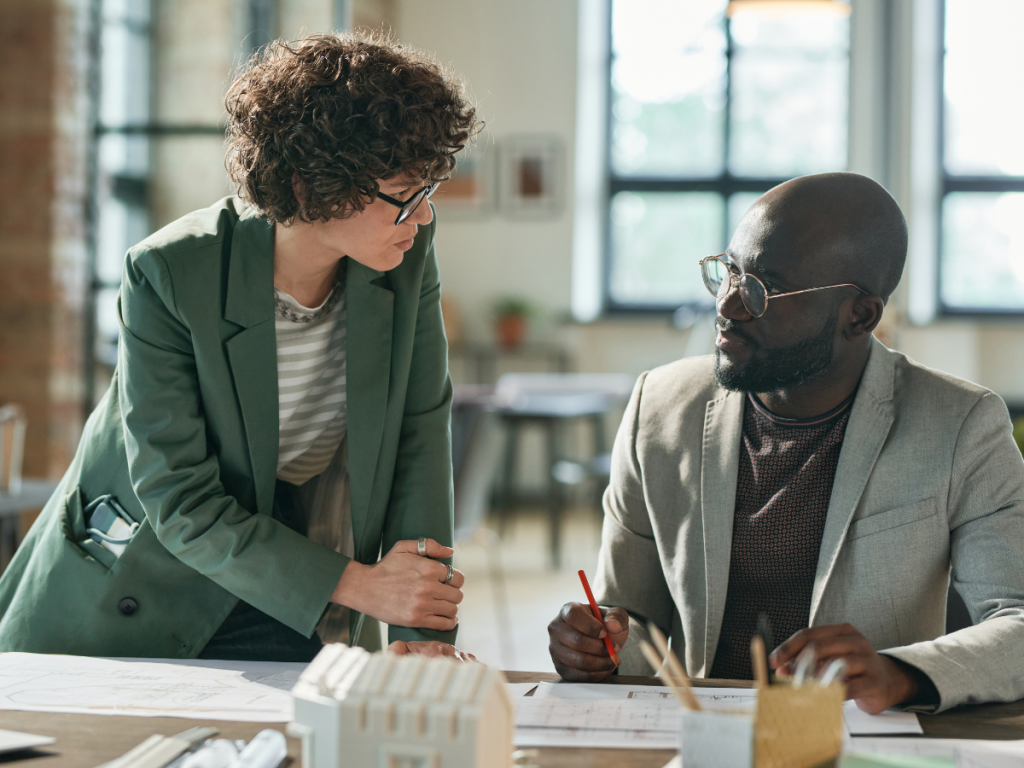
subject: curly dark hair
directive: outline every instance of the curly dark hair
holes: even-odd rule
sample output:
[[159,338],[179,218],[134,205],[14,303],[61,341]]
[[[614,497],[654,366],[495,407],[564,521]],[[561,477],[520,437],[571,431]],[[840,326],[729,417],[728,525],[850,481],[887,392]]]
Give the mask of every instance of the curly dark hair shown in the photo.
[[[373,200],[379,191],[378,181],[404,175],[430,182],[448,179],[456,164],[455,155],[483,128],[460,80],[429,56],[378,33],[315,34],[294,42],[273,41],[247,61],[226,95],[228,129],[226,167],[239,195],[273,222],[320,221],[350,216]],[[301,190],[302,203],[295,196],[295,186]]]

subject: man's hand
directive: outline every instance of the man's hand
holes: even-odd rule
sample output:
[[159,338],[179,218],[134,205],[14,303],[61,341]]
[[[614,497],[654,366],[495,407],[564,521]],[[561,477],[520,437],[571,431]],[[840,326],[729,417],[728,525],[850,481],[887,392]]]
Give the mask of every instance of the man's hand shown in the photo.
[[566,681],[597,683],[605,679],[615,670],[615,665],[609,656],[603,639],[607,633],[610,637],[617,653],[624,646],[629,632],[628,613],[622,608],[601,609],[608,632],[594,616],[588,604],[567,603],[548,627],[550,641],[549,650],[557,672]]
[[475,661],[476,657],[472,654],[463,652],[454,646],[446,643],[433,641],[394,641],[388,647],[388,652],[401,656],[412,654],[422,655],[430,657],[445,656],[451,657],[460,662]]
[[816,671],[820,673],[831,661],[842,658],[848,666],[845,677],[847,699],[854,699],[858,707],[869,714],[877,714],[891,707],[911,700],[918,694],[918,685],[914,678],[892,659],[876,652],[868,640],[849,624],[816,627],[800,630],[774,650],[769,657],[771,668],[791,675],[793,661],[808,644],[813,643],[817,659]]

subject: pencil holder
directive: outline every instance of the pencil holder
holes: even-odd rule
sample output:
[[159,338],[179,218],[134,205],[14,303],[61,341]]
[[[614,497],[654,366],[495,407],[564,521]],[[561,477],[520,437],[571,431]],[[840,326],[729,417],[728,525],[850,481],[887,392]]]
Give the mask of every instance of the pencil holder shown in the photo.
[[807,685],[797,688],[781,684],[759,688],[755,712],[684,711],[682,716],[680,754],[685,768],[808,768],[829,764],[839,756],[842,747],[844,686],[837,684],[827,686]]

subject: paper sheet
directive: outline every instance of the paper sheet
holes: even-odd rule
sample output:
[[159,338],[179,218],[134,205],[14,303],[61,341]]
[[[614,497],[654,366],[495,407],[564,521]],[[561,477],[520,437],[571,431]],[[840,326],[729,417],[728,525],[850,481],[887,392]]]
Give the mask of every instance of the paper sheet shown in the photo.
[[[671,691],[662,686],[627,686],[592,684],[540,683],[531,699],[517,700],[515,743],[521,747],[584,745],[623,748],[678,748],[679,705]],[[890,711],[876,717],[862,712],[851,702],[847,702],[844,711],[848,733],[858,735],[922,733],[917,717],[912,713]],[[711,710],[754,711],[757,693],[755,689],[693,688],[703,707]]]
[[[514,740],[517,747],[574,746],[649,749],[678,749],[680,707],[673,693],[662,686],[623,686],[591,684],[540,683],[533,697],[516,700],[516,728]],[[695,690],[704,708],[723,710],[752,710],[756,701],[756,690],[704,688]]]
[[1024,741],[998,741],[910,738],[853,738],[845,751],[849,753],[910,756],[929,758],[952,758],[958,768],[1020,768],[1024,763]]
[[301,663],[179,660],[112,659],[21,653],[0,653],[0,710],[12,710],[117,715],[159,716],[255,722],[286,722],[292,719],[293,708],[290,692],[306,665]]
[[[596,684],[541,683],[533,697],[537,698],[554,697],[569,700],[629,699],[639,701],[655,700],[671,704],[678,708],[677,699],[670,689],[664,686],[652,685],[629,686]],[[694,692],[704,707],[714,710],[753,710],[756,703],[757,691],[752,689],[710,688],[693,688]]]
[[0,730],[0,754],[25,750],[53,744],[56,740],[55,738],[36,735],[5,730]]
[[924,734],[919,722],[916,713],[893,710],[889,710],[878,715],[870,715],[859,709],[853,701],[845,701],[844,706],[844,716],[847,729],[852,736],[869,735]]

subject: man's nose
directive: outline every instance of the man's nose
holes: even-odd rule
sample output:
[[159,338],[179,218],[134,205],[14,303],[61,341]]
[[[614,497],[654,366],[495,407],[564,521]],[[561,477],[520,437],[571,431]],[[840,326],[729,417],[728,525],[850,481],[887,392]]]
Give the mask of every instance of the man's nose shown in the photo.
[[740,295],[738,281],[731,280],[728,292],[723,296],[716,298],[716,309],[719,316],[740,322],[751,320],[753,317],[743,304]]

